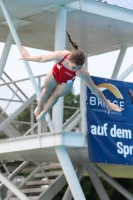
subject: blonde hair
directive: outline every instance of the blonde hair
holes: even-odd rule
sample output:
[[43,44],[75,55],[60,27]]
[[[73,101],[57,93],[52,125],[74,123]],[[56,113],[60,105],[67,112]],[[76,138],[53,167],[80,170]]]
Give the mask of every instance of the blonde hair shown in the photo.
[[72,41],[70,36],[67,31],[66,31],[68,38],[69,41],[74,48],[71,52],[69,59],[71,62],[76,64],[77,65],[83,65],[85,61],[85,54],[83,50],[79,49],[78,48],[78,44],[77,43]]

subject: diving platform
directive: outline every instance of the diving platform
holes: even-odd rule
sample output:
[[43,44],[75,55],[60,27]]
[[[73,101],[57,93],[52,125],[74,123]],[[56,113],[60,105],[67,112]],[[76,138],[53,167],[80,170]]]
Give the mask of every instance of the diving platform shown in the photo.
[[87,142],[86,138],[86,134],[71,132],[66,132],[63,131],[59,132],[54,132],[44,133],[19,137],[0,140],[0,160],[9,160],[7,159],[22,161],[44,162],[49,162],[47,163],[55,162],[53,163],[59,162],[56,154],[54,148],[58,146],[61,147],[65,147],[70,155],[71,160],[75,163],[80,163],[78,162],[84,163],[88,161]]
[[[25,136],[21,136],[13,138],[6,139],[0,140],[0,160],[7,160],[26,161],[39,162],[39,163],[43,162],[50,163],[59,163],[59,161],[57,155],[55,151],[55,147],[61,147],[66,149],[72,162],[74,166],[81,164],[90,164],[88,152],[87,138],[87,134],[81,133],[69,132],[61,131],[59,132],[51,132],[32,135]],[[96,164],[104,171],[110,176],[114,178],[133,178],[133,175],[132,166],[127,165],[121,165],[98,163],[94,163]],[[87,175],[86,172],[85,175]]]
[[[86,121],[86,85],[82,80],[80,83],[80,107],[74,115],[67,119],[65,127],[63,123],[63,98],[61,97],[58,102],[53,108],[52,117],[48,114],[46,116],[46,125],[50,132],[42,131],[41,122],[34,125],[33,116],[33,104],[31,107],[31,128],[27,131],[26,135],[20,136],[13,124],[13,120],[31,104],[33,103],[35,99],[39,100],[41,91],[40,78],[38,78],[38,85],[28,62],[24,60],[23,62],[35,92],[31,98],[25,96],[26,100],[11,116],[1,116],[0,131],[6,130],[3,132],[10,138],[0,140],[0,157],[1,165],[7,173],[6,175],[0,172],[1,190],[5,187],[9,189],[9,194],[5,200],[27,200],[32,199],[41,200],[45,199],[50,200],[68,183],[68,187],[64,194],[63,200],[71,200],[73,195],[74,200],[86,200],[85,196],[80,185],[80,181],[83,175],[89,176],[95,188],[100,200],[109,200],[108,195],[99,178],[100,176],[128,199],[133,200],[133,195],[112,178],[133,178],[133,169],[132,165],[125,164],[125,165],[94,162],[90,161],[89,150],[89,146],[87,140],[88,131]],[[66,43],[66,36],[65,31],[68,30],[79,45],[85,52],[87,57],[117,50],[121,50],[118,57],[113,73],[109,76],[113,79],[124,80],[133,70],[132,64],[119,78],[118,76],[127,48],[133,46],[133,39],[132,35],[133,31],[133,25],[132,11],[126,9],[113,6],[96,1],[88,0],[84,1],[64,0],[62,5],[62,0],[40,1],[15,1],[15,6],[13,6],[13,2],[8,0],[0,0],[0,22],[1,30],[0,41],[6,43],[1,56],[0,69],[0,78],[2,76],[11,47],[15,42],[21,57],[20,47],[23,45],[39,49],[43,49],[51,51],[62,50],[71,48]],[[17,186],[12,183],[13,178],[26,166],[30,161],[36,168]],[[5,163],[11,160],[24,162],[10,174]],[[102,130],[106,133],[108,123],[102,124]],[[38,126],[38,134],[33,134],[33,129]],[[72,132],[79,125],[78,132]],[[15,97],[17,90],[12,92]],[[103,147],[104,152],[108,149]],[[108,126],[112,131],[113,124],[111,128]],[[93,145],[94,149],[97,146]],[[5,83],[8,85],[11,83]],[[106,142],[101,144],[107,144]],[[33,186],[31,191],[31,185]],[[47,188],[44,187],[47,184]]]

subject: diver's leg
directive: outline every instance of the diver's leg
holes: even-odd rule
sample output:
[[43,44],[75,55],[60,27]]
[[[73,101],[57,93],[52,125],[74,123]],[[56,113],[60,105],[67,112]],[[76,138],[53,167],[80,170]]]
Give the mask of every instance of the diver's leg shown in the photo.
[[34,111],[35,116],[38,116],[40,112],[44,109],[44,102],[48,99],[52,92],[55,88],[57,85],[57,83],[54,78],[52,74],[52,71],[48,72],[48,73],[45,78],[44,85],[44,89],[42,90],[38,104],[38,105]]
[[50,109],[55,105],[59,98],[59,97],[64,96],[72,89],[73,83],[68,83],[70,84],[57,85],[56,87],[50,96],[47,102],[43,111],[38,115],[36,119],[39,121],[43,121],[45,118],[45,116]]

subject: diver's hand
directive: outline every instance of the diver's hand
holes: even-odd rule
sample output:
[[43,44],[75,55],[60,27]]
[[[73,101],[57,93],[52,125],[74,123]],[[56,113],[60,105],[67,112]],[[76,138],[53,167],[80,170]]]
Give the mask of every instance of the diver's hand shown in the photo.
[[111,110],[118,111],[116,112],[121,112],[122,110],[119,106],[110,102],[108,102],[108,104],[106,106],[108,110],[108,114],[109,114]]
[[23,57],[19,59],[21,60],[29,60],[30,56],[27,50],[22,46],[21,45],[20,49],[22,56]]

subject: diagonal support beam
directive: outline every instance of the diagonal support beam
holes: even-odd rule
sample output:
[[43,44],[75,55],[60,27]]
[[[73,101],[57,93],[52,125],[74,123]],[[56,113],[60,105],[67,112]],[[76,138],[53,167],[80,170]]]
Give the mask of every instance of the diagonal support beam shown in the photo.
[[[0,0],[0,2],[1,8],[3,12],[6,19],[7,23],[9,27],[15,42],[18,48],[18,51],[20,52],[20,56],[21,54],[20,47],[22,46],[16,31],[13,24],[9,14],[7,10],[6,6],[3,0]],[[25,66],[29,76],[34,89],[36,93],[38,100],[40,97],[40,91],[38,87],[34,77],[31,70],[28,62],[24,60],[23,61],[23,62]],[[49,114],[47,114],[46,117],[46,119],[48,123],[50,130],[52,131],[54,130],[53,125],[50,118]]]
[[[28,99],[27,95],[20,89],[16,83],[13,83],[13,84],[20,92],[26,99]],[[9,76],[9,74],[8,76],[6,72],[4,72],[4,74],[11,82],[12,80]],[[19,98],[22,102],[22,98],[21,100],[19,96]],[[8,86],[10,85],[8,84],[7,84]]]
[[120,76],[116,79],[118,80],[124,80],[133,70],[133,64],[131,64]]
[[[18,51],[20,52],[20,56],[21,54],[20,47],[22,46],[17,33],[14,26],[12,21],[8,12],[5,4],[3,0],[0,0],[0,2],[1,8],[3,12],[6,19],[7,23],[9,27],[15,42],[18,48]],[[25,66],[30,78],[35,91],[36,91],[38,99],[40,96],[40,92],[38,87],[34,78],[28,62],[24,60],[23,61]]]
[[71,190],[73,197],[76,200],[85,200],[85,197],[81,188],[79,181],[77,177],[74,169],[68,154],[65,148],[63,147],[56,147],[55,149],[56,153],[61,165],[67,181]]
[[94,187],[95,187],[96,191],[99,196],[101,200],[109,200],[109,198],[100,180],[96,173],[91,169],[89,165],[88,164],[87,169],[88,173],[92,182]]
[[[0,131],[2,131],[7,125],[11,123],[14,119],[15,118],[26,108],[35,100],[36,96],[35,93],[31,98],[26,101],[21,107],[18,108],[20,109],[18,109],[10,116],[2,123],[0,125]],[[13,137],[16,135],[11,136]]]
[[13,42],[13,38],[11,33],[9,32],[5,45],[3,50],[0,62],[0,79],[1,79],[4,68],[6,63],[7,59],[11,46]]
[[8,189],[9,187],[9,191],[10,190],[21,200],[29,200],[29,198],[23,193],[12,183],[4,176],[3,177],[2,173],[0,173],[0,180],[3,184],[4,182],[4,184]]
[[119,54],[119,56],[116,63],[114,70],[112,74],[112,78],[111,76],[112,79],[116,79],[117,77],[122,64],[126,51],[128,46],[126,45],[124,45],[121,50]]
[[[67,131],[68,131],[68,132],[75,128],[80,122],[82,118],[81,115],[81,113],[80,113],[75,117],[77,118],[72,119],[72,121],[62,130]],[[66,124],[67,124],[67,123],[66,122]]]
[[[86,167],[86,164],[82,165],[78,165],[77,170],[76,168],[76,173],[79,180],[80,181],[82,177]],[[62,200],[71,200],[72,198],[72,194],[70,188],[71,187],[68,187],[64,195]]]
[[90,163],[89,166],[97,173],[101,176],[111,185],[127,198],[129,200],[133,200],[133,195],[129,192],[122,186],[113,179],[107,174],[96,165]]

